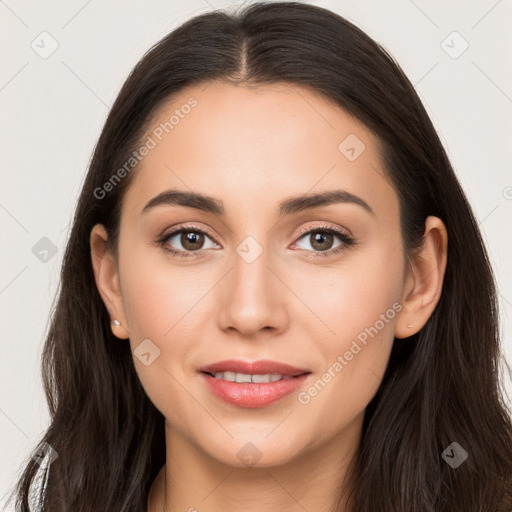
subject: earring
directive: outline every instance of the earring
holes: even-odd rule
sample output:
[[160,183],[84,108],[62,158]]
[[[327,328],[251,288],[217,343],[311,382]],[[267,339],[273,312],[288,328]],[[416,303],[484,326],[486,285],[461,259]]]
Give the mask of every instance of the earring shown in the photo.
[[[113,319],[111,322],[111,328],[114,335],[115,336],[120,339],[127,339],[129,336],[127,329],[122,326],[120,321],[116,320],[118,319]],[[119,329],[120,327],[122,330],[121,332]]]
[[407,328],[412,328],[413,327],[412,324],[407,324]]

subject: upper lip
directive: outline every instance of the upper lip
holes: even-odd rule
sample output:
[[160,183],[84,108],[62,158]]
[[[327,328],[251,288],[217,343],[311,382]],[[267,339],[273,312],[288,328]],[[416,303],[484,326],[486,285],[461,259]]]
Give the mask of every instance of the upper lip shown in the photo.
[[269,360],[262,360],[250,362],[246,362],[241,360],[225,360],[201,367],[199,371],[212,374],[229,371],[231,372],[255,375],[271,374],[271,373],[284,375],[297,376],[306,373],[311,373],[307,370],[292,366],[287,364]]

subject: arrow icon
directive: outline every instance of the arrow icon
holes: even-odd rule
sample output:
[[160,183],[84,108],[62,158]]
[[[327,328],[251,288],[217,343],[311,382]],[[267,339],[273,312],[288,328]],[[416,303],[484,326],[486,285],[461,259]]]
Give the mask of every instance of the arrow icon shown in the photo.
[[57,49],[59,45],[55,38],[50,34],[46,31],[43,31],[34,38],[31,43],[31,47],[42,59],[46,59],[52,55]]
[[356,135],[352,133],[347,136],[338,146],[338,150],[351,162],[356,160],[365,149],[365,146],[361,139]]
[[469,45],[467,41],[460,33],[456,31],[451,31],[441,43],[441,48],[453,59],[457,59],[468,49]]
[[245,464],[251,466],[256,464],[261,458],[262,454],[254,444],[248,442],[238,451],[237,455],[240,460]]
[[160,355],[160,349],[149,339],[145,339],[138,345],[134,351],[134,355],[146,366],[148,366],[154,362]]
[[443,451],[441,455],[444,460],[454,469],[456,469],[468,458],[468,454],[461,445],[454,441]]
[[242,258],[246,263],[251,263],[257,259],[263,251],[263,249],[259,243],[251,236],[248,236],[237,245],[236,251]]
[[54,257],[57,252],[57,248],[53,242],[46,237],[42,237],[32,248],[32,252],[42,263],[46,263]]
[[453,449],[453,447],[450,451],[450,454],[446,453],[445,452],[445,457],[452,458],[456,457],[455,456]]

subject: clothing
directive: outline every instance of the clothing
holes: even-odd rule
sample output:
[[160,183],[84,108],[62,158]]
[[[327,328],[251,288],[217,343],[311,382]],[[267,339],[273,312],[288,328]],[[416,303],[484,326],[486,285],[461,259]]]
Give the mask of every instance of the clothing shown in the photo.
[[48,482],[50,467],[48,464],[48,453],[47,456],[42,460],[30,487],[28,499],[29,503],[29,512],[43,512],[42,503],[39,498],[42,488],[44,493],[46,493]]

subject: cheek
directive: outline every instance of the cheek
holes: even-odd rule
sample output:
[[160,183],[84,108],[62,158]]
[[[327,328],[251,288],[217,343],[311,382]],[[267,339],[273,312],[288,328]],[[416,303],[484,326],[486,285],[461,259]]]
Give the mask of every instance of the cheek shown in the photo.
[[152,337],[163,340],[172,334],[175,325],[179,322],[180,326],[187,324],[187,314],[192,312],[194,305],[200,299],[202,288],[198,283],[197,275],[184,275],[177,272],[160,272],[154,268],[150,268],[142,275],[133,276],[123,289],[123,294],[126,308],[127,318],[131,333],[139,336]]
[[[315,269],[304,281],[304,292],[309,285],[310,293],[306,296],[312,310],[317,312],[331,330],[331,336],[344,340],[348,337],[354,337],[365,328],[373,325],[401,297],[403,282],[403,255],[399,249],[383,246],[376,246],[371,249],[352,254],[345,260],[328,269]],[[394,320],[394,309],[389,315]],[[310,287],[314,284],[314,290]]]
[[[386,368],[394,339],[394,327],[397,315],[402,308],[400,303],[403,261],[400,250],[387,251],[382,247],[338,267],[327,273],[317,272],[308,278],[308,282],[314,281],[316,293],[309,293],[308,304],[328,328],[328,335],[316,336],[318,350],[322,351],[324,366],[318,385],[310,392],[324,395],[319,401],[324,401],[329,415],[345,415],[350,409],[354,413],[365,408],[378,389]],[[344,405],[344,412],[327,407],[329,399],[341,400]],[[323,388],[330,389],[324,394]]]
[[196,266],[179,266],[172,262],[162,249],[143,247],[132,250],[120,265],[122,289],[124,304],[131,335],[135,339],[149,338],[160,344],[171,338],[178,327],[182,329],[188,325],[194,317],[195,307],[214,284],[213,276],[209,279],[207,270],[201,270]]
[[[136,372],[141,383],[151,401],[160,412],[174,424],[179,424],[181,419],[190,414],[190,403],[178,399],[184,396],[182,384],[185,380],[183,362],[187,360],[190,349],[190,336],[183,336],[184,332],[193,332],[198,328],[192,325],[196,311],[194,307],[208,291],[206,285],[201,285],[202,279],[192,267],[184,268],[172,267],[164,256],[154,257],[157,250],[152,248],[144,250],[133,250],[120,264],[123,299],[130,332],[130,341]],[[149,353],[149,364],[145,364],[139,356],[142,353]]]

